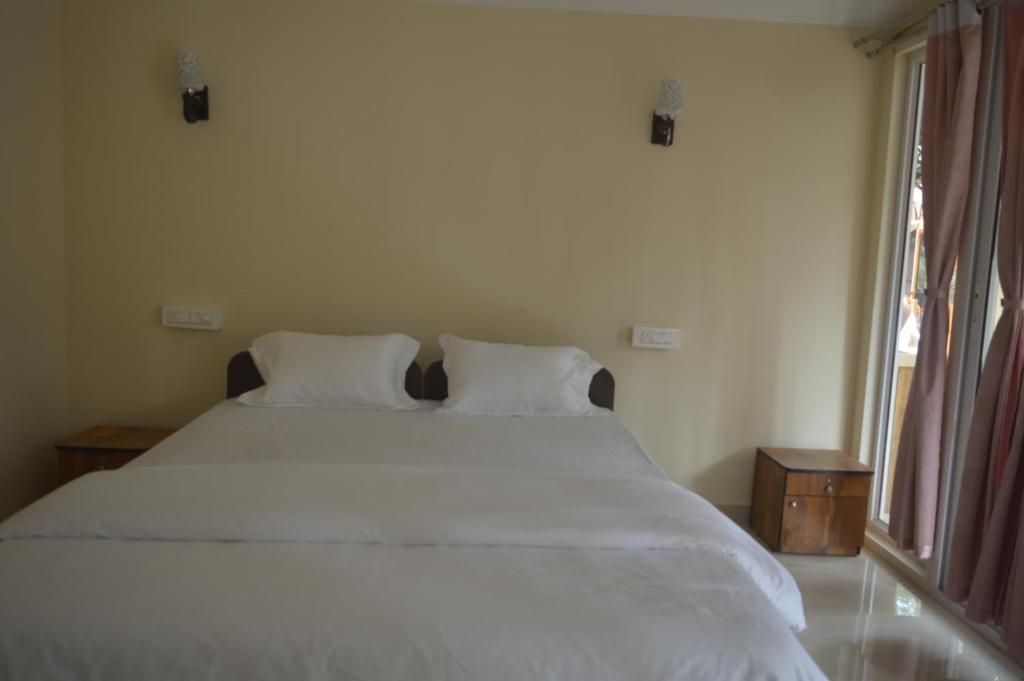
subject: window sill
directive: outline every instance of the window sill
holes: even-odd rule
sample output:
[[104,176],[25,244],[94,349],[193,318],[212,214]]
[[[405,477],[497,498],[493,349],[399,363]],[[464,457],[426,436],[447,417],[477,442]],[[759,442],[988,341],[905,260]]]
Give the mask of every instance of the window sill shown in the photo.
[[865,540],[866,545],[877,555],[882,558],[903,576],[928,593],[932,593],[936,590],[930,582],[928,571],[924,564],[911,555],[897,548],[895,543],[884,530],[874,523],[869,523],[866,531]]

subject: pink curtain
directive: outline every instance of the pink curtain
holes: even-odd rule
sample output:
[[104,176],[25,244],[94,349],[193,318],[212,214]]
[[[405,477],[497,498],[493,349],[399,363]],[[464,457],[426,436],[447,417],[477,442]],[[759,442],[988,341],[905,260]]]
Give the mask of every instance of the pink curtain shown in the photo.
[[930,18],[925,71],[925,97],[921,143],[925,229],[926,289],[918,353],[899,443],[894,480],[889,533],[902,549],[913,549],[920,558],[929,558],[933,552],[938,496],[949,321],[949,287],[955,269],[970,185],[976,99],[980,74],[982,35],[981,20],[973,0],[960,0],[938,7]]
[[1002,200],[997,245],[997,268],[1004,296],[1002,313],[989,346],[979,386],[966,452],[946,584],[946,593],[956,601],[965,601],[969,618],[1002,626],[1010,652],[1024,661],[1024,490],[1024,403],[1021,399],[1022,371],[1024,367],[1024,0],[1004,1],[1003,18],[1004,43],[1003,64],[1004,74]]

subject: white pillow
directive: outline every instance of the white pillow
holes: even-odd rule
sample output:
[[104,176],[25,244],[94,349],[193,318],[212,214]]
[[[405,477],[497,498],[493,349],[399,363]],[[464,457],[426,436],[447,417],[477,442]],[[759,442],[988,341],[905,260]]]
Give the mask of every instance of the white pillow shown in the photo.
[[536,347],[490,343],[466,340],[450,335],[443,335],[438,339],[444,352],[443,365],[448,378],[449,395],[436,413],[521,416],[535,415],[556,416],[586,415],[606,412],[590,403],[589,388],[593,377],[602,367],[585,352],[575,347]]
[[405,391],[405,376],[420,347],[419,341],[401,334],[374,336],[333,336],[277,331],[262,336],[253,341],[249,351],[266,384],[262,387],[245,393],[237,399],[241,403],[254,406],[335,406],[397,410],[415,410],[419,405]]

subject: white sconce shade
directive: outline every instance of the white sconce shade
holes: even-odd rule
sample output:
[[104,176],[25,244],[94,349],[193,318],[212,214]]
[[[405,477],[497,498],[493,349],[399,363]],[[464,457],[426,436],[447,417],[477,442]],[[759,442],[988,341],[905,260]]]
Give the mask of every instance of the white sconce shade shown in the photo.
[[175,83],[175,87],[182,90],[195,91],[203,90],[204,86],[201,76],[199,58],[195,53],[189,52],[181,52],[178,56]]
[[659,116],[673,120],[682,113],[683,103],[682,81],[673,79],[664,79],[661,83],[661,93],[654,112]]

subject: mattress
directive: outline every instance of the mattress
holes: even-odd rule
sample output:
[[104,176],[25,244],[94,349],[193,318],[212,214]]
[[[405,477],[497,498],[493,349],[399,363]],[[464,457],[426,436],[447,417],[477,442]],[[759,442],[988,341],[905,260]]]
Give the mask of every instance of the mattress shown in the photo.
[[0,678],[117,681],[159,679],[520,681],[524,679],[760,681],[825,679],[792,633],[804,624],[799,592],[785,568],[708,503],[668,481],[617,417],[552,418],[456,417],[433,414],[430,403],[411,413],[346,410],[260,409],[224,402],[121,471],[95,473],[74,482],[0,525]]

